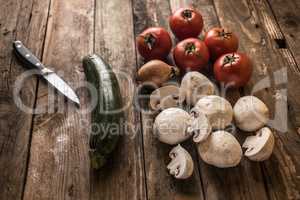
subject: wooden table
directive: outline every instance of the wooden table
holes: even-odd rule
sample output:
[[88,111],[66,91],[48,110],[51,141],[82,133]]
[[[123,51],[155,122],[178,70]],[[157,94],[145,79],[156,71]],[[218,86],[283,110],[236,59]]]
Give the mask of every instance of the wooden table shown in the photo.
[[[129,200],[138,199],[162,200],[167,199],[185,200],[204,199],[209,200],[222,199],[235,200],[246,199],[261,200],[270,199],[275,200],[300,199],[300,67],[300,0],[294,0],[122,0],[0,0],[0,196],[0,200],[67,199],[90,200],[103,199]],[[20,93],[22,101],[28,106],[37,110],[49,109],[48,113],[43,112],[30,114],[21,111],[13,101],[14,82],[25,70],[15,59],[11,52],[13,40],[22,40],[44,63],[60,73],[76,89],[85,78],[80,64],[84,55],[95,52],[103,56],[114,68],[128,74],[135,80],[136,69],[144,63],[136,51],[134,37],[148,26],[162,26],[168,29],[168,15],[179,6],[193,4],[204,16],[206,30],[212,27],[221,26],[230,28],[240,36],[240,51],[245,52],[252,58],[255,67],[253,76],[248,86],[241,90],[230,91],[225,94],[232,104],[240,97],[252,92],[266,103],[271,110],[273,125],[280,128],[287,124],[288,131],[275,129],[276,145],[272,157],[267,161],[260,163],[251,162],[244,157],[238,168],[220,169],[204,164],[197,156],[194,146],[189,142],[183,144],[191,153],[195,162],[195,171],[191,179],[181,181],[175,180],[167,173],[166,165],[169,161],[168,154],[171,148],[158,142],[153,136],[151,126],[154,117],[140,112],[133,103],[133,90],[137,88],[137,84],[130,88],[128,82],[120,77],[123,96],[129,106],[126,112],[126,119],[133,125],[128,128],[128,134],[123,136],[111,162],[100,172],[91,171],[89,166],[88,143],[89,115],[80,113],[76,107],[65,102],[63,97],[52,94],[45,83],[33,77],[25,82]],[[78,89],[83,108],[87,106],[89,99],[86,91]],[[262,80],[267,81],[269,88],[254,88],[255,83]],[[247,134],[238,132],[237,137],[242,144]],[[285,124],[285,114],[289,117]]]

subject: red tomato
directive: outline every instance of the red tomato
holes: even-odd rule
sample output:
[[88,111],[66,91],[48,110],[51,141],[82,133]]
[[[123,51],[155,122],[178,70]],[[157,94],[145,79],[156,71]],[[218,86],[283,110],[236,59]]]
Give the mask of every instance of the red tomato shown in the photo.
[[236,52],[239,44],[237,36],[232,32],[225,30],[222,28],[213,28],[206,33],[204,41],[209,50],[212,59],[214,60],[221,56],[222,55],[228,53]]
[[252,65],[251,61],[246,54],[240,53],[228,53],[230,54],[225,54],[218,58],[214,64],[214,73],[216,80],[220,82],[225,84],[226,88],[227,87],[237,88],[245,86],[249,80],[250,80],[253,68]]
[[196,71],[200,70],[205,67],[208,63],[209,59],[209,52],[205,44],[205,43],[198,39],[194,38],[188,38],[178,43],[175,48],[173,52],[174,62],[175,60],[176,65],[180,68],[182,72],[191,71]]
[[201,14],[193,8],[180,8],[172,14],[169,19],[169,24],[172,31],[176,37],[180,40],[181,40],[192,37],[197,37],[201,32],[203,28],[203,19]]
[[138,50],[141,56],[145,58],[146,60],[157,59],[163,59],[168,56],[169,53],[172,47],[172,43],[171,38],[169,34],[164,28],[158,27],[152,27],[143,31],[136,39]]

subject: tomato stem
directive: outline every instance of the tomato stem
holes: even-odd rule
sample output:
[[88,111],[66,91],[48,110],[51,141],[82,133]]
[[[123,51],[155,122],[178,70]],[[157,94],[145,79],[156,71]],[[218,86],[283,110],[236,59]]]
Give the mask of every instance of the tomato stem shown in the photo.
[[152,50],[153,47],[156,41],[156,37],[152,34],[151,33],[147,34],[144,38],[144,41],[147,45],[150,50]]
[[239,58],[237,55],[236,57],[234,53],[231,54],[233,55],[229,55],[225,56],[225,58],[223,60],[223,66],[222,64],[223,67],[228,64],[230,64],[231,67],[233,63],[236,62],[237,58],[238,60]]
[[219,32],[219,37],[222,37],[223,39],[227,39],[231,37],[232,36],[232,32],[225,32],[225,31],[223,28],[221,32]]
[[189,20],[187,21],[191,20],[192,16],[192,12],[194,11],[187,9],[183,11],[182,12],[182,17],[187,20]]
[[185,47],[185,53],[186,55],[194,53],[196,51],[196,47],[194,43],[187,43]]

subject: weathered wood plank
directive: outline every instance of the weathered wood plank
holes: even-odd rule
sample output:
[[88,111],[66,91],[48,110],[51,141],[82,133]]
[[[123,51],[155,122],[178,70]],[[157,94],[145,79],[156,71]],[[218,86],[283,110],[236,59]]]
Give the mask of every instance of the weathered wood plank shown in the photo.
[[[299,24],[300,18],[299,14],[300,10],[300,1],[296,0],[285,1],[283,0],[268,0],[269,4],[270,5],[279,25],[281,30],[282,30],[285,40],[286,38],[287,45],[290,49],[297,63],[299,70],[300,62],[300,50],[299,52],[300,44],[300,22]],[[285,41],[283,41],[281,46],[285,47],[286,45]]]
[[91,185],[91,199],[95,200],[102,199],[124,199],[133,200],[146,199],[146,189],[144,173],[143,148],[140,117],[139,111],[134,106],[134,94],[136,86],[135,80],[136,62],[133,27],[132,5],[130,0],[123,0],[121,4],[119,0],[112,0],[108,1],[96,1],[95,36],[95,51],[105,59],[113,68],[118,77],[124,102],[125,119],[124,123],[125,129],[117,148],[112,157],[112,161],[103,169],[97,173],[92,170]]
[[[195,156],[195,152],[191,143],[186,141],[183,145],[190,152],[194,160],[195,168],[193,176],[186,180],[176,180],[168,174],[166,167],[170,159],[168,155],[172,147],[160,142],[153,136],[152,127],[155,116],[145,112],[142,112],[143,133],[146,177],[148,193],[148,199],[152,200],[157,199],[186,199],[188,200],[203,199],[202,187],[199,172],[197,169],[197,157]],[[134,0],[135,32],[136,36],[145,29],[151,26],[160,26],[166,28],[172,36],[168,23],[168,18],[171,13],[171,7],[168,1],[161,0],[155,1],[140,1]],[[142,58],[138,54],[138,65],[140,66],[144,63]],[[178,2],[170,2],[174,6]]]
[[277,52],[279,52],[289,65],[287,65],[288,77],[289,81],[288,86],[288,96],[290,116],[295,127],[300,127],[300,120],[298,116],[300,115],[300,103],[299,98],[300,88],[298,87],[300,74],[300,69],[295,60],[290,50],[288,45],[285,45],[286,41],[285,37],[280,28],[275,17],[274,16],[272,11],[269,5],[266,1],[256,0],[251,1],[258,14],[258,18],[259,18],[268,34],[269,37],[273,43],[275,48]]
[[[286,124],[281,124],[289,130],[286,132],[282,131],[278,133],[278,152],[276,148],[274,155],[276,155],[276,159],[273,159],[268,162],[264,163],[263,169],[267,182],[269,192],[272,199],[296,199],[300,198],[300,181],[299,177],[300,171],[300,165],[298,157],[300,156],[299,151],[300,150],[299,143],[300,140],[298,130],[300,124],[299,117],[300,103],[299,98],[300,90],[298,86],[300,82],[299,78],[300,76],[299,72],[297,72],[298,67],[294,59],[291,55],[290,50],[278,45],[278,38],[274,38],[274,32],[278,36],[283,35],[277,24],[268,4],[263,1],[251,1],[249,4],[249,8],[255,10],[259,20],[260,18],[262,26],[266,31],[269,42],[268,51],[278,56],[275,56],[280,59],[273,61],[278,64],[274,66],[273,73],[275,84],[278,82],[275,86],[275,98],[274,103],[278,104],[274,110],[273,116],[281,112],[281,117]],[[280,87],[280,78],[278,72],[275,71],[282,68],[284,73],[283,83]],[[282,37],[282,41],[284,42],[286,38]],[[280,106],[280,101],[284,105]],[[275,42],[277,45],[271,45]],[[282,60],[286,62],[279,62]],[[282,96],[279,94],[283,94],[283,99]],[[287,103],[288,105],[288,111],[287,108]]]
[[[45,27],[48,14],[48,7],[49,1],[42,1],[30,0],[20,1],[16,0],[10,1],[1,1],[0,12],[0,78],[0,168],[0,199],[15,200],[21,199],[27,170],[27,164],[28,152],[30,141],[32,118],[32,114],[22,111],[14,102],[13,97],[14,83],[25,70],[21,65],[17,64],[12,53],[12,41],[17,39],[22,41],[39,57],[41,56],[45,32]],[[20,92],[21,101],[29,108],[33,108],[36,97],[37,81],[35,77],[31,77],[22,84],[22,88]]]
[[[74,104],[65,102],[63,96],[54,94],[52,88],[48,89],[47,84],[40,82],[38,90],[37,108],[40,113],[35,116],[33,130],[28,173],[24,196],[24,200],[39,199],[88,199],[90,192],[90,179],[89,173],[90,167],[88,151],[89,116],[83,113]],[[68,1],[52,0],[50,7],[50,16],[47,27],[46,39],[43,58],[43,62],[48,66],[50,66],[70,84],[74,88],[82,86],[81,82],[84,78],[83,70],[81,68],[82,57],[93,51],[93,31],[94,1],[90,0],[78,0]],[[85,108],[87,104],[87,100],[86,95],[82,92],[78,92],[81,100],[81,109]]]
[[[276,141],[276,146],[271,159],[262,163],[262,167],[268,193],[269,199],[299,199],[299,158],[299,137],[294,127],[289,123],[287,116],[287,102],[285,93],[287,88],[287,71],[289,72],[288,62],[283,59],[282,55],[278,50],[268,32],[268,24],[264,24],[261,8],[260,2],[230,1],[223,1],[215,0],[216,9],[222,25],[234,29],[240,36],[242,50],[248,54],[252,58],[254,65],[254,73],[249,86],[245,90],[246,94],[253,93],[264,101],[270,108],[272,119],[269,125],[275,129]],[[267,82],[264,85],[263,82],[257,83],[263,80]],[[265,86],[258,90],[260,86]]]

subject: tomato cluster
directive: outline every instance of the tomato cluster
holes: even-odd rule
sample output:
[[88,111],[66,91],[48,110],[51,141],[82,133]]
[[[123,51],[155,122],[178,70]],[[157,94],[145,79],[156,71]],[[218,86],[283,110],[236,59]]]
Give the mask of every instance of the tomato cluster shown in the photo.
[[[232,32],[223,28],[213,28],[206,32],[203,41],[198,38],[203,28],[203,17],[198,11],[191,7],[180,8],[171,15],[169,19],[169,26],[175,36],[179,41],[174,48],[172,52],[175,63],[180,69],[182,74],[188,71],[200,71],[208,65],[209,61],[213,62],[213,69],[216,80],[224,84],[229,87],[237,88],[245,86],[250,79],[253,69],[251,61],[246,54],[237,52],[239,44],[239,40],[235,33]],[[172,41],[169,33],[163,27],[151,27],[142,32],[136,39],[137,43],[137,47],[140,54],[145,60],[149,60],[158,59],[163,60],[168,56],[172,48]]]

